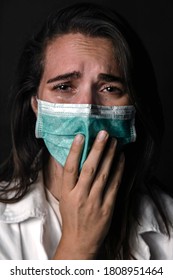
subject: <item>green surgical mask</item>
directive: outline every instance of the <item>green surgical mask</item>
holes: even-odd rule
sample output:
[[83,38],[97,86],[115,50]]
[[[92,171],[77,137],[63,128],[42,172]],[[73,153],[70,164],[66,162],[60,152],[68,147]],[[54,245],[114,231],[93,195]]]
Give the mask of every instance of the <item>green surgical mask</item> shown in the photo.
[[38,112],[36,126],[36,138],[43,138],[46,146],[51,155],[62,165],[64,166],[74,138],[78,134],[82,134],[85,138],[84,146],[81,158],[79,170],[81,168],[88,155],[94,141],[99,131],[105,130],[109,133],[110,137],[115,137],[121,145],[136,141],[136,133],[134,124],[135,122],[135,110],[134,106],[105,106],[86,104],[62,104],[52,103],[40,100],[38,100]]

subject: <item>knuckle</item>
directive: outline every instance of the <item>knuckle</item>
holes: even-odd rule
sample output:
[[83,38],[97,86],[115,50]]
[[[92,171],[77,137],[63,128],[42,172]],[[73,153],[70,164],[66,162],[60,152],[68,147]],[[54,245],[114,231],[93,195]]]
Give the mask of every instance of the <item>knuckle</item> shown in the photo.
[[114,183],[114,185],[116,189],[119,188],[120,184],[120,180],[117,179]]
[[75,167],[72,165],[66,164],[64,167],[64,172],[67,173],[72,174],[76,174],[76,172],[77,172]]
[[82,171],[83,169],[83,173],[84,173],[91,176],[95,173],[95,168],[86,164],[84,164],[83,167]]
[[110,216],[112,211],[112,207],[109,205],[108,207],[108,205],[102,209],[102,217],[105,217],[106,218]]
[[97,214],[99,209],[98,204],[99,203],[95,203],[97,202],[93,200],[91,201],[90,202],[90,203],[87,208],[87,209],[89,216],[93,214]]
[[84,207],[85,203],[83,199],[79,196],[74,199],[75,203],[75,206],[80,209],[82,209]]
[[96,181],[102,184],[105,184],[107,181],[108,177],[108,173],[103,173],[101,174],[100,174],[96,180],[98,180]]
[[101,175],[101,181],[104,183],[107,181],[108,175],[109,174],[105,173]]

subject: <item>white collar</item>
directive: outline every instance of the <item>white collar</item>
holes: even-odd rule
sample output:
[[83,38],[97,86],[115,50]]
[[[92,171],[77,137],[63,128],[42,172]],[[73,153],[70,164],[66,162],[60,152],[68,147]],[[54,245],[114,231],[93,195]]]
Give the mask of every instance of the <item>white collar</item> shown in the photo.
[[21,222],[29,218],[30,217],[42,218],[46,215],[47,211],[47,207],[46,206],[47,202],[44,188],[42,172],[39,172],[39,174],[36,182],[30,186],[30,189],[26,195],[19,201],[15,203],[10,204],[0,203],[0,221],[2,221],[8,223],[16,223]]

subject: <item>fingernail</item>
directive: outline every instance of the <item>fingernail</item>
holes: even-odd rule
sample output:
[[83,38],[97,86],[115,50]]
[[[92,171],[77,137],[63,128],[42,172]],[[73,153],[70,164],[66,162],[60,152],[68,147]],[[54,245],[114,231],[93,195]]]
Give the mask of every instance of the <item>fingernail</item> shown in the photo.
[[76,142],[74,143],[81,144],[83,142],[84,138],[85,137],[81,134],[77,134],[79,135],[76,135],[74,141]]
[[103,141],[105,138],[106,140],[106,138],[108,135],[109,134],[105,131],[103,130],[99,132],[97,136],[97,140],[99,141]]

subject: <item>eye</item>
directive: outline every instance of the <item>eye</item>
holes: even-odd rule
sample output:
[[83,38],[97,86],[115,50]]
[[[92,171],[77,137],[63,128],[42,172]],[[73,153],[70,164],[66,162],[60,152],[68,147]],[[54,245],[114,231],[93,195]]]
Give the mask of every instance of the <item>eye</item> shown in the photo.
[[54,85],[52,89],[56,91],[63,92],[70,92],[72,89],[70,85],[71,84],[63,84],[65,83],[61,84]]
[[124,89],[120,87],[111,85],[107,86],[104,86],[102,90],[100,91],[105,92],[116,94],[122,95],[123,93],[124,95]]

